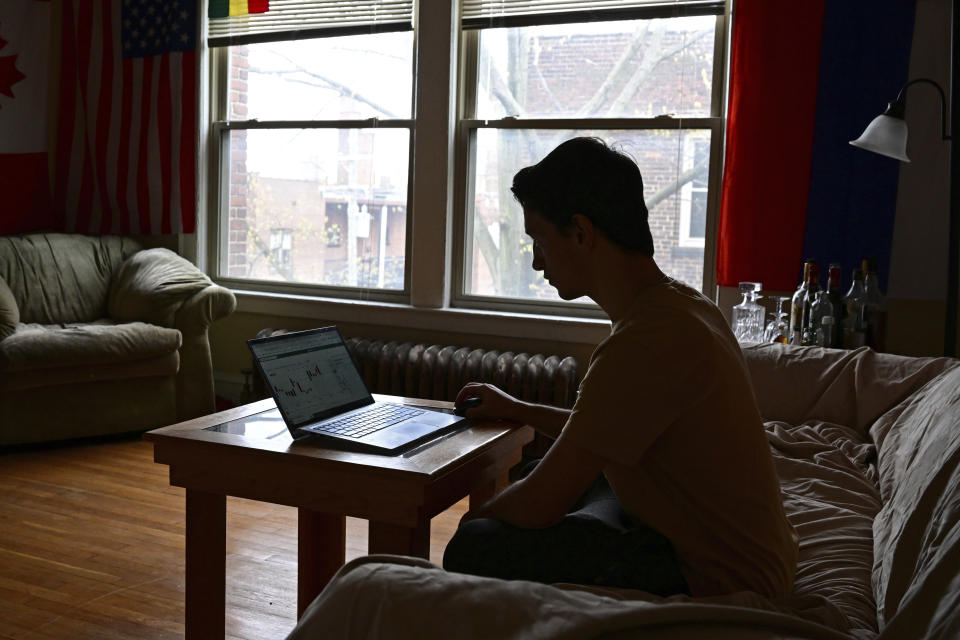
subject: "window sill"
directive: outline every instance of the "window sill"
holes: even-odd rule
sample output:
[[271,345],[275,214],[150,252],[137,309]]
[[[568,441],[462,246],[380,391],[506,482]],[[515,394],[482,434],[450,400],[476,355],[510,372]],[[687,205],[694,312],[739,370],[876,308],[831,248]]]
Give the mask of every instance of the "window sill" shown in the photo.
[[429,308],[389,303],[316,297],[233,289],[238,301],[238,312],[278,317],[322,319],[327,322],[345,322],[481,335],[555,341],[594,346],[610,334],[609,320],[451,308]]

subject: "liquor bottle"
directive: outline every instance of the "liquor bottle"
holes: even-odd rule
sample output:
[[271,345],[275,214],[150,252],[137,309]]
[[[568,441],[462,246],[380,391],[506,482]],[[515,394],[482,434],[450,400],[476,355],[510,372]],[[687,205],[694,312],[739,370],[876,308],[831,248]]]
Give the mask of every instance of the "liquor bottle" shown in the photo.
[[878,351],[883,351],[885,344],[886,312],[883,294],[880,290],[878,276],[876,270],[876,261],[873,257],[862,260],[862,269],[864,273],[865,317],[866,344]]
[[823,341],[822,326],[824,319],[829,318],[832,325],[832,311],[829,299],[824,291],[818,290],[810,307],[808,322],[806,323],[805,334],[808,338],[804,343],[808,345],[826,346]]
[[834,336],[840,332],[835,331],[836,325],[834,316],[827,315],[823,317],[820,326],[816,339],[816,345],[824,347],[832,347],[836,341]]
[[740,282],[739,289],[744,297],[742,302],[732,308],[732,327],[734,335],[739,342],[763,342],[765,312],[763,307],[757,302],[760,297],[759,292],[762,288],[762,284],[757,282]]
[[845,308],[843,302],[843,293],[841,287],[841,266],[837,263],[830,263],[828,273],[828,298],[831,306],[831,310],[833,329],[831,338],[826,346],[836,348],[842,348],[843,342],[843,334],[841,329],[843,325],[845,317]]
[[807,260],[804,264],[803,277],[801,282],[791,299],[791,304],[789,328],[789,339],[791,344],[800,344],[802,335],[802,327],[803,301],[805,297],[810,268],[816,264],[811,260]]
[[853,349],[865,345],[865,310],[866,300],[864,288],[864,277],[862,269],[854,269],[853,274],[853,281],[849,291],[844,297],[844,301],[846,316],[843,328],[844,338],[844,348]]
[[[814,324],[811,312],[812,306],[821,290],[819,283],[819,270],[816,264],[811,264],[808,274],[806,290],[803,301],[801,323],[801,344],[805,344],[809,345],[814,343],[817,328]],[[805,340],[803,336],[807,336]]]

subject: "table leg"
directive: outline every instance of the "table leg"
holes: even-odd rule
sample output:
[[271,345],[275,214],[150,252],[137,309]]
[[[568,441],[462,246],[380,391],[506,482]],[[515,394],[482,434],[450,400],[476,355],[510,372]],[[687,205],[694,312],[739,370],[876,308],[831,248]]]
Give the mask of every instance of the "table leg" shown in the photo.
[[225,634],[226,496],[186,489],[186,540],[185,639],[223,639]]
[[298,618],[344,563],[346,540],[345,517],[341,515],[323,513],[300,507],[298,511],[298,587],[297,610]]
[[369,554],[391,554],[415,556],[429,560],[430,544],[430,519],[423,519],[417,526],[408,527],[387,523],[370,521],[369,526]]

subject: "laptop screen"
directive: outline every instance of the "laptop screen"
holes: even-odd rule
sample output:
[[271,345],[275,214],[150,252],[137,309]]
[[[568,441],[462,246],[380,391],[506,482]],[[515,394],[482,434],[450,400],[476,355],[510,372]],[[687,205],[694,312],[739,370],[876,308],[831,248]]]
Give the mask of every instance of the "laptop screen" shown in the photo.
[[266,382],[272,387],[277,404],[287,421],[298,426],[311,423],[374,402],[371,397],[336,327],[325,328],[285,334],[269,338],[249,341],[250,347],[262,371]]

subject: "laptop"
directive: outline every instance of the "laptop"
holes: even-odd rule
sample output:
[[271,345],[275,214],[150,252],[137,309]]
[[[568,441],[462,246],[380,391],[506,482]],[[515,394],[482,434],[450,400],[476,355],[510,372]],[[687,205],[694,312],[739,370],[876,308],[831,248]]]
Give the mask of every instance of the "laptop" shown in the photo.
[[385,454],[393,454],[422,443],[447,431],[464,422],[464,418],[429,408],[375,401],[359,373],[337,328],[331,326],[315,329],[288,333],[246,341],[265,383],[269,386],[281,415],[295,441],[317,439],[319,444],[337,446],[354,451]]

